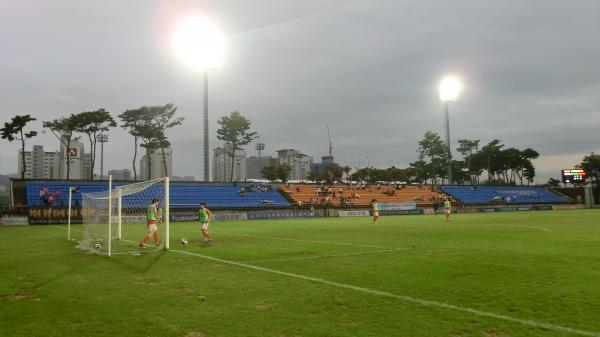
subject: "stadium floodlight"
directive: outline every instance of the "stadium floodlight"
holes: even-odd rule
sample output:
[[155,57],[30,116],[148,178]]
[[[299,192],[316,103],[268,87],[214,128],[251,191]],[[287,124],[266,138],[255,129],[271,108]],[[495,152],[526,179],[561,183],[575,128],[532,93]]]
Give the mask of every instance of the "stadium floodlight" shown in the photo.
[[212,22],[209,18],[199,15],[194,14],[185,16],[176,22],[173,30],[172,41],[172,47],[179,59],[188,66],[193,69],[203,71],[220,67],[225,50],[225,36],[218,26]]
[[208,18],[200,15],[189,15],[180,19],[175,25],[172,36],[172,48],[180,60],[194,70],[200,70],[204,72],[204,93],[203,116],[204,130],[203,159],[204,181],[209,181],[209,163],[208,108],[208,71],[220,67],[224,57],[226,44],[224,35],[217,25]]
[[451,76],[444,78],[440,83],[439,88],[439,97],[442,102],[455,101],[460,93],[462,88],[461,82],[458,78]]
[[439,97],[443,104],[444,108],[444,117],[445,139],[449,161],[448,164],[448,183],[451,184],[453,183],[452,175],[451,158],[450,131],[449,122],[449,114],[448,110],[449,102],[456,100],[462,89],[462,85],[460,80],[456,77],[452,76],[448,76],[441,81],[439,87]]

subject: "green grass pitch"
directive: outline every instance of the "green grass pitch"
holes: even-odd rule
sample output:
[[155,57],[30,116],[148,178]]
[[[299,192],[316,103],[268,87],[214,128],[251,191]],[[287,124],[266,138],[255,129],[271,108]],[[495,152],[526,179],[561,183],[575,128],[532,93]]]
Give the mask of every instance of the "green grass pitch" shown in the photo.
[[[172,223],[171,251],[118,256],[110,258],[88,254],[75,248],[75,243],[66,241],[65,225],[0,227],[0,336],[159,336],[200,337],[271,336],[275,337],[310,336],[487,336],[600,336],[600,210],[578,210],[510,213],[456,214],[449,223],[441,216],[388,216],[373,225],[369,218],[340,218],[223,222],[213,222],[210,228],[215,241],[210,245],[202,244],[198,223]],[[190,238],[190,245],[184,246],[178,243],[181,237]]]

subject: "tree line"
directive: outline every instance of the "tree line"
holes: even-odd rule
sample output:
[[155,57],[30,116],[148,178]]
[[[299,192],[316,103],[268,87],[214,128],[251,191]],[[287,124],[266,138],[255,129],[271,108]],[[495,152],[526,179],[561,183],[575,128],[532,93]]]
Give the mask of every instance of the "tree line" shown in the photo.
[[[137,158],[138,146],[145,148],[147,157],[160,149],[165,172],[168,176],[165,149],[171,146],[166,134],[166,130],[182,124],[183,118],[175,116],[177,108],[171,103],[162,106],[145,106],[135,109],[128,110],[117,116],[121,122],[120,126],[133,136],[134,144],[133,167],[134,177],[137,181],[137,172],[135,163]],[[43,128],[48,129],[66,149],[70,148],[73,142],[78,141],[83,137],[87,138],[91,162],[89,176],[94,180],[94,174],[98,137],[102,134],[106,133],[112,128],[117,127],[117,122],[105,108],[92,111],[86,111],[69,115],[42,122]],[[37,131],[25,131],[29,123],[38,120],[30,115],[16,115],[0,129],[0,137],[9,141],[19,141],[21,146],[22,159],[21,179],[24,179],[27,168],[24,154],[26,141],[38,135]],[[71,160],[66,159],[66,179],[69,180],[71,175]],[[151,161],[148,159],[148,175],[150,175]]]
[[[139,146],[144,149],[147,157],[156,152],[160,151],[162,165],[166,176],[169,175],[166,157],[166,150],[172,145],[166,135],[168,130],[182,124],[184,118],[176,115],[177,108],[171,102],[165,105],[153,106],[145,106],[135,109],[130,109],[118,115],[120,122],[120,127],[126,131],[133,137],[134,149],[132,165],[135,180],[139,179],[136,164]],[[87,111],[42,122],[43,128],[51,131],[65,148],[69,149],[72,143],[84,137],[88,140],[91,162],[89,175],[93,180],[96,157],[96,147],[99,136],[118,126],[116,121],[106,109],[101,108],[94,111]],[[251,122],[238,111],[234,111],[218,120],[217,138],[232,145],[231,151],[227,151],[233,162],[235,151],[250,143],[257,138],[257,133],[250,130]],[[16,115],[0,129],[1,138],[11,141],[19,141],[22,153],[25,153],[25,145],[28,140],[38,135],[37,131],[25,131],[29,123],[38,120],[30,115]],[[27,168],[24,154],[22,160],[21,179],[24,179]],[[151,160],[146,160],[147,176],[142,179],[150,179],[151,169]],[[70,180],[70,160],[66,160],[66,179]],[[231,166],[231,180],[233,180],[234,165]]]
[[448,176],[447,169],[450,164],[453,171],[453,183],[474,185],[481,184],[484,170],[487,176],[485,183],[489,185],[521,185],[532,183],[536,174],[533,161],[539,157],[539,153],[531,148],[520,149],[513,147],[507,147],[498,139],[494,139],[483,146],[481,140],[469,139],[462,139],[458,140],[459,147],[455,150],[461,155],[463,159],[454,159],[448,152],[445,143],[437,133],[428,131],[418,143],[418,160],[410,164],[416,181],[423,183],[439,184],[448,183]]

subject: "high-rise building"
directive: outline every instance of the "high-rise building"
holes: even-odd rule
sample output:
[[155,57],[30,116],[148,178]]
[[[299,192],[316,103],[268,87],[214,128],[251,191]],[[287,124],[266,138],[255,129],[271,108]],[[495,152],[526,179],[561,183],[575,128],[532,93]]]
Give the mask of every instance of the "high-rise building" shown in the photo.
[[311,171],[311,166],[313,162],[313,157],[303,154],[299,151],[292,149],[285,149],[277,151],[278,159],[280,165],[288,165],[291,169],[287,179],[292,180],[304,180],[308,175]]
[[[167,176],[167,173],[170,177],[172,174],[172,148],[165,148],[165,157],[163,161],[163,156],[161,150],[159,149],[155,151],[150,154],[150,174],[148,174],[148,159],[145,154],[140,161],[140,175],[137,177],[141,180],[148,180],[161,178]],[[165,172],[165,162],[167,169],[168,172]]]
[[245,150],[241,149],[236,150],[234,155],[233,162],[230,154],[232,151],[232,144],[227,143],[222,147],[218,147],[213,150],[214,154],[213,163],[213,181],[224,182],[228,182],[232,181],[231,172],[233,164],[233,181],[242,181],[247,178],[246,171],[246,154]]
[[[24,152],[26,166],[25,177],[27,179],[59,179],[59,152],[45,152],[42,145],[34,145],[32,151],[26,151]],[[23,165],[22,163],[23,153],[19,150],[18,163],[18,169],[19,175],[22,170]]]
[[[80,179],[87,180],[92,179],[91,174],[91,154],[85,154],[84,143],[77,141],[71,141],[68,148],[65,145],[63,141],[60,142],[59,165],[59,175],[60,179],[67,179],[67,171],[69,171],[69,179]],[[67,160],[69,164],[69,168],[67,165]]]
[[113,180],[131,180],[131,171],[128,169],[123,169],[121,170],[110,170],[109,169],[108,174],[110,177],[111,175]]
[[246,159],[246,177],[249,179],[264,179],[262,173],[262,169],[267,166],[274,166],[278,165],[278,159],[270,156],[256,157],[253,156]]

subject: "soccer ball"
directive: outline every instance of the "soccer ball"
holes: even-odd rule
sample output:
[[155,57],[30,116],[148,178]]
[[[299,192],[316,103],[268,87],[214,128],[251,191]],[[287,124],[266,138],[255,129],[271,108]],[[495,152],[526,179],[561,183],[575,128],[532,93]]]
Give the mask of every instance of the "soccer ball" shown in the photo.
[[189,243],[188,239],[184,237],[184,239],[183,237],[180,241],[182,245],[187,245]]
[[96,243],[94,247],[96,251],[97,250],[100,250],[101,249],[101,245],[98,243]]

